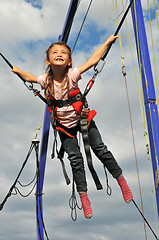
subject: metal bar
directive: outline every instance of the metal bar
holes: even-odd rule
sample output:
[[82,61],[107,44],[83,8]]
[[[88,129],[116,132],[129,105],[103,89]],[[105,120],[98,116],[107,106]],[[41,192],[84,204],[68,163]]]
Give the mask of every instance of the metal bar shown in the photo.
[[62,33],[59,37],[59,41],[62,41],[67,42],[69,35],[72,25],[75,14],[78,6],[79,0],[71,0],[68,11],[66,18],[66,20],[63,28]]
[[[120,30],[120,28],[121,28],[124,21],[127,15],[134,0],[131,0],[129,6],[128,5],[127,9],[124,14],[116,30],[114,34],[114,36],[116,36]],[[111,48],[112,44],[113,43],[111,43],[106,51],[103,56],[102,58],[103,62],[104,60],[108,54]]]
[[[40,160],[40,169],[39,167],[40,175],[40,193],[38,194],[40,198],[41,204],[42,207],[42,195],[43,186],[45,171],[46,156],[48,143],[49,134],[50,124],[50,118],[47,106],[46,105],[44,120],[43,127],[43,131],[41,147]],[[80,0],[71,0],[68,11],[64,26],[62,33],[59,38],[59,41],[63,41],[67,42],[71,28],[73,20],[74,17],[76,12],[79,1]],[[43,236],[44,236],[43,231],[43,225],[42,220],[43,219],[39,218],[39,222],[37,224],[41,225],[40,226],[40,230],[41,234],[38,233],[38,238],[39,240],[43,240],[44,239]],[[40,234],[42,237],[42,239],[40,239]],[[38,192],[38,189],[37,190]]]
[[[8,65],[11,69],[13,69],[13,65],[9,62],[7,58],[5,57],[4,56],[1,52],[0,55]],[[19,74],[15,74],[25,83],[26,82]]]
[[[143,87],[144,98],[146,114],[147,122],[149,137],[151,153],[152,165],[153,166],[154,182],[156,194],[156,198],[158,213],[158,217],[159,215],[159,161],[159,120],[158,111],[156,103],[156,98],[154,85],[150,59],[148,46],[146,33],[143,15],[142,9],[141,2],[140,0],[135,0],[136,11],[136,16],[134,10],[134,7],[131,8],[132,12],[133,23],[135,35],[138,54],[138,59],[140,59],[141,63],[139,61],[139,66],[141,66],[142,81]],[[139,49],[138,51],[138,47],[139,45]],[[135,19],[137,22],[136,24]]]

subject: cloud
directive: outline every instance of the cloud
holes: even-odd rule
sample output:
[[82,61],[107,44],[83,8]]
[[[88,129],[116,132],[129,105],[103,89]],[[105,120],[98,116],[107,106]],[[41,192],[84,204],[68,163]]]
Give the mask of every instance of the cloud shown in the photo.
[[[78,218],[76,222],[72,221],[70,215],[71,211],[68,204],[71,193],[71,185],[67,186],[63,177],[60,163],[57,159],[51,160],[50,157],[52,149],[53,132],[50,128],[49,145],[45,172],[43,201],[44,219],[50,240],[75,239],[109,240],[120,239],[144,239],[143,220],[132,203],[128,205],[124,203],[120,190],[115,180],[108,174],[113,193],[110,198],[106,193],[105,178],[103,168],[99,161],[93,156],[93,162],[104,187],[104,191],[97,191],[86,165],[86,172],[88,181],[89,193],[94,213],[94,217],[90,220],[85,219],[82,211],[78,210]],[[0,7],[1,23],[0,21],[1,36],[0,41],[2,53],[15,65],[36,75],[44,73],[45,51],[52,42],[57,40],[62,31],[70,1],[54,0],[45,0],[41,2],[13,0],[0,0]],[[6,63],[1,59],[0,69],[1,73],[0,82],[0,109],[1,115],[0,122],[1,142],[0,147],[1,159],[0,176],[1,202],[7,194],[19,171],[28,152],[32,140],[35,136],[37,127],[41,126],[38,137],[41,141],[43,118],[40,123],[40,117],[43,112],[43,103],[28,90],[20,79],[12,73]],[[121,55],[119,41],[113,46],[106,60],[106,64],[102,72],[98,76],[88,98],[91,109],[97,110],[96,122],[99,127],[104,141],[112,152],[123,169],[124,174],[132,190],[137,204],[141,206],[133,144],[125,82],[122,72]],[[156,232],[153,207],[154,193],[152,195],[153,183],[151,160],[147,160],[143,123],[130,51],[125,23],[124,22],[121,32],[124,58],[127,74],[127,82],[131,107],[131,110],[140,177],[145,215]],[[115,19],[113,12],[112,1],[99,0],[93,2],[85,24],[73,55],[74,66],[78,66],[85,62],[103,41],[116,30]],[[0,240],[19,240],[23,239],[31,240],[36,238],[36,231],[35,200],[34,193],[28,198],[24,199],[17,195],[9,198],[0,214],[1,225],[0,230]],[[72,46],[76,37],[88,5],[90,1],[81,1],[73,26],[68,43]],[[21,177],[23,183],[31,180],[35,173],[36,164],[35,159],[35,153],[33,152]],[[131,17],[129,12],[127,19],[137,74],[139,75],[134,36]],[[156,62],[158,62],[158,32],[156,22],[153,18],[152,26],[156,56]],[[84,74],[80,86],[82,91],[94,72],[92,68],[88,73]],[[146,21],[146,28],[150,50],[152,45],[150,34],[149,22]],[[72,175],[69,162],[65,155],[66,168],[71,179]],[[147,227],[148,240],[153,238],[152,234]],[[146,1],[142,1],[143,9],[147,10]],[[122,7],[119,3],[119,13],[122,12]],[[150,5],[153,9],[153,1],[151,0]],[[152,51],[149,52],[152,60]],[[27,192],[30,188],[22,191]]]

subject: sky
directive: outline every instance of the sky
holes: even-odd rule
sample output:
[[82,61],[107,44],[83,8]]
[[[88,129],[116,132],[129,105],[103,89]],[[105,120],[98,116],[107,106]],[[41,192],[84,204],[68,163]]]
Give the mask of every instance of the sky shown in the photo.
[[[95,120],[101,133],[103,140],[116,158],[131,189],[136,203],[141,210],[141,200],[139,186],[140,181],[144,213],[154,231],[158,234],[158,218],[156,208],[151,161],[151,156],[146,153],[143,122],[128,37],[125,22],[121,29],[121,35],[122,47],[126,69],[126,79],[130,104],[135,146],[133,142],[125,80],[122,74],[122,67],[120,45],[118,39],[111,49],[107,57],[104,69],[98,76],[88,98],[90,108],[98,111]],[[53,132],[50,128],[43,192],[43,204],[44,220],[49,238],[53,240],[81,239],[102,240],[137,240],[146,239],[143,221],[133,203],[126,204],[123,199],[117,182],[108,174],[110,185],[112,189],[112,195],[108,196],[106,192],[105,176],[101,163],[93,156],[93,163],[104,187],[103,191],[97,191],[86,164],[85,166],[88,185],[88,194],[91,201],[93,212],[93,218],[89,220],[85,219],[82,211],[77,210],[77,221],[72,221],[68,202],[71,195],[71,185],[67,186],[63,176],[60,163],[56,158],[51,160],[51,156],[53,137]],[[0,25],[1,35],[0,39],[1,53],[5,55],[12,64],[37,76],[45,72],[45,51],[52,42],[56,42],[62,31],[70,1],[56,0],[0,0],[0,14],[1,18]],[[13,73],[4,61],[0,58],[0,87],[1,91],[0,98],[0,164],[0,202],[2,202],[14,182],[30,148],[31,143],[34,138],[39,126],[38,139],[41,140],[45,106],[42,101],[26,88],[22,81]],[[115,17],[111,0],[93,0],[90,10],[73,54],[73,67],[82,65],[91,55],[116,29]],[[0,240],[30,240],[37,239],[36,218],[35,189],[29,197],[23,198],[19,195],[14,195],[9,198],[0,214]],[[75,41],[87,8],[90,2],[86,0],[80,2],[67,43],[72,47]],[[154,0],[149,0],[149,6],[151,10],[152,22],[153,42],[155,50],[156,63],[159,63],[159,50],[158,45],[159,31],[154,10]],[[19,180],[24,184],[30,182],[35,174],[36,164],[35,154],[33,151]],[[153,56],[150,26],[149,22],[147,1],[141,0],[142,4],[153,74],[154,74]],[[131,13],[129,12],[127,20],[136,72],[139,82],[139,89],[141,89]],[[93,68],[83,75],[79,85],[82,91],[94,72]],[[70,166],[66,155],[65,160],[68,175],[72,179]],[[148,240],[155,239],[150,230],[146,227],[146,235]],[[118,12],[121,20],[123,14],[121,1],[118,1]],[[32,187],[21,190],[26,195]],[[127,7],[129,1],[125,0],[123,4]],[[41,91],[40,86],[36,85],[34,87]],[[80,140],[81,151],[83,152],[83,146]],[[135,158],[135,152],[137,156],[137,165]],[[139,171],[138,176],[137,167]]]

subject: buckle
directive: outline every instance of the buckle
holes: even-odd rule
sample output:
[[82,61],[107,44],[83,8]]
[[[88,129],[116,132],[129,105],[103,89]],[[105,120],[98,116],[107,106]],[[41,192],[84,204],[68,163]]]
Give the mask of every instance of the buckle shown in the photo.
[[81,99],[82,95],[81,93],[78,93],[75,97],[78,102],[80,99]]

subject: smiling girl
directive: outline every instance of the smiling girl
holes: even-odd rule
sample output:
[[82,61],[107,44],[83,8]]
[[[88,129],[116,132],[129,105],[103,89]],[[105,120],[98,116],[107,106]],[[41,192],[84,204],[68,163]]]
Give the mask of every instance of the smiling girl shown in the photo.
[[[45,74],[37,77],[27,72],[21,71],[18,67],[13,67],[12,71],[17,74],[18,73],[26,81],[34,83],[39,83],[45,91],[45,96],[48,101],[52,100],[52,110],[54,121],[56,121],[56,126],[59,131],[60,139],[64,150],[68,155],[73,174],[73,178],[76,184],[78,193],[79,193],[82,204],[85,217],[89,219],[93,215],[90,202],[87,193],[87,184],[85,174],[84,163],[77,138],[77,132],[81,131],[79,122],[81,112],[76,107],[72,99],[75,91],[79,93],[78,82],[81,78],[81,74],[88,70],[99,62],[109,45],[115,42],[118,36],[111,35],[99,49],[95,51],[88,61],[81,66],[72,69],[71,48],[64,42],[53,43],[46,51],[46,57],[47,69]],[[120,168],[111,152],[107,148],[107,147],[103,142],[100,134],[94,120],[89,120],[88,132],[90,145],[95,154],[117,181],[121,189],[124,200],[128,203],[132,200],[133,196],[122,173],[122,169]]]

